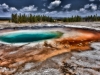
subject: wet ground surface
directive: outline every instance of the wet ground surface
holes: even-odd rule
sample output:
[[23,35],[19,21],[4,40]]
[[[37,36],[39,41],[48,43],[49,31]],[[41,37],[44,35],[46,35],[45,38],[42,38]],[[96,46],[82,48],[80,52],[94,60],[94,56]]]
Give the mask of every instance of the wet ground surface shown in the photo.
[[[64,36],[58,39],[54,39],[50,41],[45,41],[41,44],[37,44],[34,46],[28,46],[29,44],[22,45],[20,46],[16,46],[8,44],[2,44],[1,42],[0,49],[0,74],[3,75],[67,75],[65,74],[74,75],[99,75],[100,73],[100,58],[99,60],[100,51],[99,49],[100,45],[99,40],[100,42],[100,31],[88,29],[72,28],[63,28],[65,29],[60,29],[60,31],[64,32]],[[7,31],[3,30],[2,33],[4,33]],[[59,29],[58,27],[57,32]],[[12,31],[11,29],[10,31]]]

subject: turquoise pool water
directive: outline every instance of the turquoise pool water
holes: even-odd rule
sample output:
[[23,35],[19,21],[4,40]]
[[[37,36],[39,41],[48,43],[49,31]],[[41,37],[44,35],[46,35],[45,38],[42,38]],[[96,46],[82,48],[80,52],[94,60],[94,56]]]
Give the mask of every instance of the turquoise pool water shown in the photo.
[[8,43],[24,43],[37,42],[38,41],[50,39],[57,38],[61,37],[63,34],[62,32],[56,31],[46,31],[48,32],[44,31],[46,32],[40,31],[34,31],[36,32],[30,31],[23,31],[21,32],[17,31],[19,32],[15,31],[17,32],[12,33],[14,32],[10,33],[8,33],[6,34],[0,35],[0,41]]

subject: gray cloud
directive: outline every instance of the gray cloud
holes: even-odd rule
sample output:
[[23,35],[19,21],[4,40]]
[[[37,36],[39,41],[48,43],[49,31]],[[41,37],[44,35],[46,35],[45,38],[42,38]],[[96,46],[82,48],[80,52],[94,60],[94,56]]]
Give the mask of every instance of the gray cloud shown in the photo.
[[87,10],[84,8],[80,8],[79,12],[80,11],[81,12],[85,12]]
[[99,1],[100,1],[100,0],[89,0],[90,2]]
[[43,13],[44,11],[45,13],[46,9],[41,9]]
[[93,4],[88,4],[84,5],[84,8],[80,10],[84,11],[90,8],[94,11],[97,10],[97,5],[92,3]]
[[17,12],[18,10],[14,7],[10,7],[5,3],[1,4],[0,5],[0,11],[3,12]]
[[[34,5],[25,6],[25,7],[18,9],[15,7],[11,7],[5,3],[1,4],[0,5],[0,16],[7,16],[8,15],[9,16],[13,13],[20,13],[24,14],[22,13],[29,14],[30,14],[30,13],[34,15],[44,15],[56,17],[71,17],[73,14],[73,16],[77,15],[84,16],[97,14],[100,15],[100,10],[97,9],[100,8],[96,6],[98,5],[93,3],[90,4],[88,3],[82,6],[84,7],[76,9],[74,9],[76,10],[72,9],[73,5],[71,4],[66,4],[65,6],[61,4],[61,0],[56,0],[52,2],[51,2],[48,7],[47,9],[46,7],[47,5],[44,7],[39,10],[41,11],[38,11],[39,9],[40,8]],[[60,6],[60,11],[56,10],[55,8],[57,7]],[[63,11],[61,10],[64,9],[71,9],[73,10],[67,11],[69,10]],[[53,10],[48,10],[48,8],[51,9],[55,9],[52,11]],[[43,4],[42,5],[43,7]]]
[[20,11],[25,12],[32,12],[37,11],[38,7],[33,6],[35,5],[30,5],[30,6],[22,8],[21,10],[20,8]]
[[5,3],[4,3],[0,5],[0,7],[4,9],[8,9],[10,7]]
[[5,3],[2,4],[0,4],[0,17],[10,17],[11,15],[11,13],[17,13],[19,11],[14,7],[8,7],[10,6]]
[[71,11],[62,12],[64,11],[57,12],[53,12],[55,13],[49,14],[52,12],[47,12],[49,13],[45,15],[47,15],[55,17],[69,17],[79,15],[80,16],[84,16],[82,17],[86,16],[98,14],[100,17],[100,13],[99,15],[100,11],[96,10],[98,11],[93,11],[93,12],[85,10],[87,11],[83,12],[79,10],[73,10]]
[[91,2],[96,1],[94,0],[88,0]]
[[61,3],[61,1],[60,0],[56,0],[52,2],[51,2],[49,6],[47,7],[50,9],[54,9],[54,8],[59,6]]
[[97,10],[97,5],[95,4],[90,4],[92,10]]
[[18,10],[14,7],[12,7],[8,10],[12,12],[17,12]]
[[9,6],[7,4],[3,3],[4,4],[0,4],[0,12],[8,12],[9,8]]
[[86,9],[90,7],[90,4],[85,4],[87,5],[84,5],[85,10]]
[[68,4],[63,7],[65,9],[69,9],[71,6],[71,4]]

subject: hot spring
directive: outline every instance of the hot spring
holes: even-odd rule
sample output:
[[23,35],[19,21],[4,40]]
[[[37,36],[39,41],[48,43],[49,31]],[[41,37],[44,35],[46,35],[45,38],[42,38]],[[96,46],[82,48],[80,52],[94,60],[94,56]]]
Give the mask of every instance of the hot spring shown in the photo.
[[50,39],[58,38],[62,36],[64,34],[62,32],[56,31],[37,31],[27,30],[23,31],[25,30],[21,31],[14,31],[7,33],[1,34],[0,37],[0,41],[8,43],[27,43],[40,41]]

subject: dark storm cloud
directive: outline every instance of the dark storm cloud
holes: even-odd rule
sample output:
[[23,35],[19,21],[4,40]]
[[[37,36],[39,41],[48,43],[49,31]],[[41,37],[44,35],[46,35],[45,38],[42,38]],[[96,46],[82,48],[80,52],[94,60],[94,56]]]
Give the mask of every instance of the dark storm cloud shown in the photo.
[[55,16],[55,14],[60,16],[64,16],[64,15],[66,16],[75,15],[79,14],[77,15],[87,15],[88,13],[91,14],[93,13],[94,14],[96,13],[100,15],[99,13],[100,9],[100,0],[0,0],[0,17],[2,12],[3,15],[3,13],[7,14],[16,13],[26,13],[39,14],[43,14],[53,16]]

